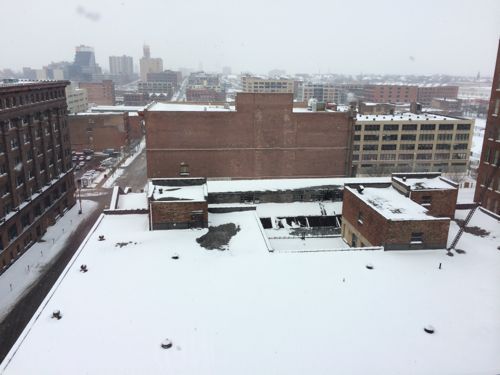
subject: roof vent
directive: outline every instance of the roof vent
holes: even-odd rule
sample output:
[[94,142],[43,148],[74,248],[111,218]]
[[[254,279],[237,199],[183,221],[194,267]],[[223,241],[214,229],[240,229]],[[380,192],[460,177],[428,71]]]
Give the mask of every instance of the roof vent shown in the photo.
[[165,340],[161,342],[161,347],[164,349],[168,349],[172,347],[172,345],[173,345],[171,340],[169,339],[165,339]]
[[374,268],[374,266],[370,263],[366,265],[366,268],[370,270],[373,270]]
[[60,320],[62,318],[62,314],[61,314],[60,310],[55,310],[52,315],[52,318],[55,319]]
[[88,270],[87,266],[86,264],[82,264],[80,267],[80,272],[86,273]]
[[433,334],[435,331],[434,327],[432,325],[428,325],[424,327],[424,331],[429,334]]
[[361,194],[363,193],[364,187],[363,185],[360,185],[357,187],[357,191]]
[[179,255],[176,253],[174,253],[171,258],[175,260],[179,259]]
[[105,239],[104,235],[99,235],[98,240],[99,241],[104,241]]
[[163,194],[163,188],[159,188],[159,194]]
[[407,179],[407,177],[405,176],[403,176],[402,179],[405,183]]

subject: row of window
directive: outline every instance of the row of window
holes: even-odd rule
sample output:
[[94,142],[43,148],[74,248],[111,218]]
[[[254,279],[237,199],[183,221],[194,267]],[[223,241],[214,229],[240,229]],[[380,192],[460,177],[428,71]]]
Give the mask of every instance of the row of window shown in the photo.
[[[364,134],[363,139],[365,141],[395,141],[399,140],[404,141],[417,141],[417,134],[401,134],[400,136],[397,134]],[[436,139],[436,135],[434,134],[424,133],[419,135],[418,140],[423,141],[432,141]],[[469,133],[458,133],[454,135],[456,141],[465,141],[469,139]],[[453,139],[453,134],[448,133],[444,134],[437,134],[437,139],[443,141],[443,140],[452,141]],[[361,141],[361,135],[354,135],[354,141]]]
[[20,94],[12,96],[4,97],[0,98],[0,109],[14,108],[14,107],[50,100],[60,98],[64,98],[65,94],[64,89],[53,89],[55,90],[34,92],[27,94]]
[[[379,124],[364,124],[364,131],[379,131],[383,128],[383,131],[400,131],[400,124],[384,124],[383,126]],[[418,128],[418,124],[402,124],[401,130],[406,131],[416,131]],[[455,124],[438,124],[437,129],[446,131],[447,130],[451,131],[455,129]],[[431,130],[436,130],[436,124],[420,124],[420,130],[428,131]],[[471,124],[457,124],[456,129],[458,130],[467,131],[471,129]],[[355,127],[355,131],[360,131],[363,129],[361,124],[357,124]]]
[[[408,154],[363,154],[361,160],[396,160],[396,158],[399,160],[443,160],[456,159],[467,160],[467,153],[452,153],[450,156],[450,153],[437,153],[433,154],[429,153],[421,154],[416,154],[410,153]],[[353,154],[353,160],[356,161],[360,160],[360,154]]]
[[[364,151],[379,151],[379,145],[381,150],[398,150],[398,144],[381,144],[383,145],[375,144],[363,144],[362,149]],[[434,149],[434,144],[430,143],[421,143],[417,144],[399,144],[399,150],[415,150],[415,148],[422,151]],[[467,150],[469,144],[465,143],[461,143],[453,144],[444,143],[442,144],[436,144],[435,150]],[[360,150],[360,145],[353,145],[354,152]]]

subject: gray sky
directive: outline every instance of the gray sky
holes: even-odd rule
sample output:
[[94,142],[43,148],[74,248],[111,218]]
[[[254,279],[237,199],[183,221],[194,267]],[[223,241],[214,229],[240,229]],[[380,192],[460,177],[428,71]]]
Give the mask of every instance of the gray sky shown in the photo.
[[246,70],[263,74],[274,68],[283,68],[289,73],[307,72],[311,73],[324,72],[353,74],[364,73],[427,74],[435,73],[473,75],[480,71],[482,75],[492,75],[500,36],[500,0],[421,0],[415,1],[397,0],[318,0],[314,1],[282,0],[175,0],[20,0],[14,1],[0,0],[1,19],[0,26],[0,68],[40,67],[52,61],[73,60],[75,45],[84,44],[95,47],[97,61],[103,68],[108,69],[108,56],[126,54],[134,57],[134,65],[141,55],[143,42],[150,44],[152,56],[164,58],[164,68],[192,67],[197,68],[201,62],[205,70],[220,70],[223,65],[231,66],[234,71]]

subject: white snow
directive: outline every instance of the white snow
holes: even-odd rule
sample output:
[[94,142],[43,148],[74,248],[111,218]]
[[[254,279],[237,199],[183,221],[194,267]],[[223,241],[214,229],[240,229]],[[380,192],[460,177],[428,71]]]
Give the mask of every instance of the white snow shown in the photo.
[[428,215],[428,210],[419,204],[404,196],[391,186],[386,188],[365,187],[361,194],[358,190],[348,187],[344,187],[347,189],[387,219],[395,221],[408,220],[448,220],[445,218],[439,218]]
[[470,123],[474,120],[464,119],[458,119],[454,117],[451,117],[433,114],[416,114],[409,112],[405,112],[393,115],[364,115],[358,114],[356,122],[359,123],[368,123],[380,121],[389,121],[393,120],[402,121],[407,121],[411,122],[416,121],[420,122],[423,121],[429,122],[430,121],[448,121],[458,123]]
[[126,194],[122,194],[118,195],[118,205],[117,209],[147,209],[148,203],[146,194],[142,193],[128,193]]
[[48,228],[46,234],[42,237],[43,242],[36,242],[15,262],[0,276],[0,321],[8,313],[15,304],[30,288],[39,278],[47,265],[51,263],[64,247],[70,235],[74,233],[78,228],[78,224],[89,216],[97,207],[97,203],[92,201],[82,200],[82,214],[78,215],[79,203],[78,203],[68,211],[52,226]]
[[243,192],[247,191],[251,192],[258,191],[277,191],[303,189],[324,186],[337,186],[342,188],[344,184],[353,183],[366,183],[370,182],[391,183],[391,178],[389,177],[343,178],[313,178],[267,179],[243,180],[207,180],[207,186],[209,193]]
[[139,144],[139,145],[136,150],[135,153],[130,156],[122,163],[120,167],[123,168],[127,167],[138,157],[145,147],[145,139],[143,138]]
[[405,182],[401,177],[394,177],[394,179],[402,184],[409,186],[412,190],[419,191],[417,190],[448,189],[455,189],[455,187],[440,177],[424,178],[407,178]]
[[335,202],[325,201],[323,202],[302,202],[280,203],[266,203],[256,204],[257,213],[259,217],[285,217],[308,216],[319,216],[323,215],[321,208],[323,206],[326,212],[326,215],[341,215],[342,211],[342,202]]
[[154,180],[150,180],[148,188],[148,195],[154,200],[182,200],[201,201],[205,201],[205,195],[206,189],[205,185],[177,186],[154,185]]
[[[500,272],[500,253],[497,249],[500,227],[497,221],[478,211],[471,224],[492,229],[490,236],[482,238],[465,233],[458,245],[466,254],[447,257],[445,251],[355,251],[288,253],[268,253],[252,212],[210,215],[211,226],[230,221],[240,224],[241,230],[231,241],[228,251],[204,250],[194,240],[207,230],[148,231],[148,215],[109,215],[105,217],[59,280],[0,367],[5,374],[191,374],[492,374],[500,372]],[[167,337],[174,346],[166,351],[160,346]],[[52,312],[60,309],[62,320],[51,319]],[[432,336],[423,331],[430,324],[436,329]],[[78,272],[81,264],[88,265],[88,273]],[[120,249],[115,243],[133,241]],[[458,227],[452,222],[450,233],[456,233]],[[96,240],[101,233],[107,237],[105,241]],[[177,260],[170,259],[175,252],[181,257]]]
[[200,112],[206,111],[209,112],[234,112],[236,107],[232,106],[227,108],[221,105],[211,105],[189,104],[167,103],[155,103],[148,108],[147,107],[147,111],[173,111],[177,112],[181,111]]
[[457,203],[473,203],[474,201],[475,187],[473,188],[460,188],[458,192],[457,201]]

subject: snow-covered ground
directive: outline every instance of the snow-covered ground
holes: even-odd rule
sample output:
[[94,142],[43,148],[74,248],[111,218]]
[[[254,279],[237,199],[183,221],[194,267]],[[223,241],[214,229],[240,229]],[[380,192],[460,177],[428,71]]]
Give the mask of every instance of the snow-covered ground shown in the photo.
[[73,207],[51,227],[47,228],[47,233],[42,237],[43,242],[37,242],[29,249],[0,276],[0,321],[8,313],[19,299],[24,295],[43,272],[47,265],[51,263],[63,248],[71,234],[73,234],[78,228],[78,223],[87,218],[97,207],[97,203],[92,201],[82,200],[82,215],[78,214],[79,207],[78,203]]
[[[480,237],[465,233],[457,246],[467,252],[449,257],[444,250],[420,251],[353,251],[310,253],[269,253],[254,211],[210,215],[211,226],[233,221],[242,228],[231,240],[227,251],[205,250],[194,241],[207,230],[148,231],[148,215],[107,215],[76,255],[0,367],[0,372],[8,374],[274,374],[500,374],[500,255],[499,246],[500,226],[498,221],[478,211],[470,223],[491,231],[487,237]],[[172,349],[162,349],[159,345],[167,338],[173,341]],[[51,319],[52,312],[60,309],[62,320]],[[435,326],[435,334],[423,332],[427,325]],[[88,273],[79,272],[81,263],[88,265]],[[459,228],[452,222],[450,233],[455,234]],[[105,235],[105,241],[98,241],[98,235]],[[176,252],[180,259],[171,259]],[[457,212],[461,218],[467,212]]]
[[473,203],[474,199],[475,187],[471,188],[460,188],[458,192],[457,203],[460,204]]
[[142,151],[145,147],[145,139],[142,139],[137,148],[135,151],[135,153],[130,156],[122,163],[121,167],[128,167],[137,157]]

